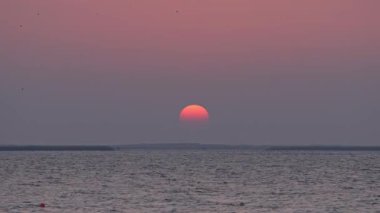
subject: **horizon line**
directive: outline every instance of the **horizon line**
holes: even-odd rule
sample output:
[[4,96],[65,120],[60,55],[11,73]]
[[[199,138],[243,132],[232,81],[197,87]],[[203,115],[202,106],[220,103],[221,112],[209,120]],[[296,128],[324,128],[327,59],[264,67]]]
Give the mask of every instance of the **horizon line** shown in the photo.
[[191,143],[157,143],[153,144],[149,143],[143,143],[139,144],[111,145],[22,145],[18,144],[10,145],[0,145],[0,151],[101,151],[146,150],[246,150],[269,151],[380,151],[380,146],[372,145],[297,145],[252,145],[238,144],[234,145],[228,144],[213,144]]

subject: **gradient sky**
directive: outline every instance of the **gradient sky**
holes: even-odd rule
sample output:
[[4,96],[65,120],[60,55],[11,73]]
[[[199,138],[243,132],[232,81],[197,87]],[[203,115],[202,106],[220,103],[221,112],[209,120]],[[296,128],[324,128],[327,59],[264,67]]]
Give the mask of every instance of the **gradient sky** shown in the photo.
[[[0,5],[0,144],[130,144],[148,142],[189,142],[266,145],[281,144],[380,145],[380,0],[200,0],[134,0],[69,0],[61,1],[39,0],[1,0]],[[193,103],[200,104],[208,108],[211,118],[207,128],[195,131],[181,127],[178,120],[179,111],[185,106]]]

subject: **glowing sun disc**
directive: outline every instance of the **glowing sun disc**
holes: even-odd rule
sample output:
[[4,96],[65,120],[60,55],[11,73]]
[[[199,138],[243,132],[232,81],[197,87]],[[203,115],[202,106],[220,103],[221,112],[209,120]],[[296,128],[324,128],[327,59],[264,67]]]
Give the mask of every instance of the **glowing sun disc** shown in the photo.
[[207,122],[209,119],[209,114],[206,108],[200,105],[194,104],[184,107],[181,111],[179,117],[180,121],[187,122]]

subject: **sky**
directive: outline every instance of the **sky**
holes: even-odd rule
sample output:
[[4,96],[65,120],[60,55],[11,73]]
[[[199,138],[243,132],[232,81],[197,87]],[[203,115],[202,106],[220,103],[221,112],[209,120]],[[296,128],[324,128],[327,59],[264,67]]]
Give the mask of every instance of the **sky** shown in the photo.
[[[0,144],[68,144],[122,144],[178,142],[267,145],[380,145],[380,12],[380,1],[376,0],[194,0],[134,0],[69,0],[61,1],[39,0],[1,0],[0,5]],[[195,129],[184,128],[179,121],[179,113],[187,104],[199,104],[207,108],[211,115],[206,127]]]

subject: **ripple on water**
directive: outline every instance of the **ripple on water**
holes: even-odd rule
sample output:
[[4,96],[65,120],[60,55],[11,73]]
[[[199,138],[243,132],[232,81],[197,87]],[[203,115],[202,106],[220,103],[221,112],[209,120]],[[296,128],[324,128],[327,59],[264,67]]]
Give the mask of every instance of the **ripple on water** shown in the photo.
[[45,210],[49,212],[193,212],[199,211],[232,212],[306,212],[374,212],[380,209],[380,153],[371,152],[296,152],[244,151],[180,151],[136,151],[114,152],[0,152],[0,212],[39,212],[39,203],[46,203]]

